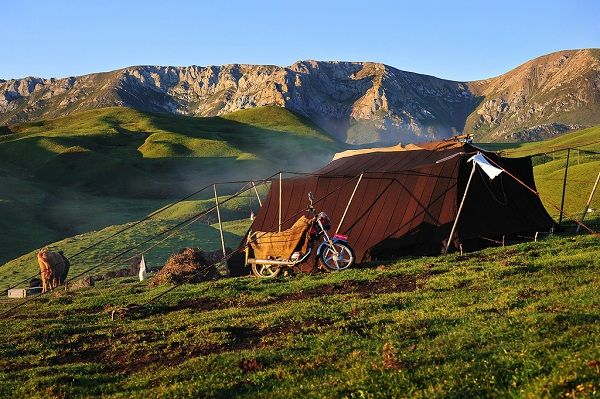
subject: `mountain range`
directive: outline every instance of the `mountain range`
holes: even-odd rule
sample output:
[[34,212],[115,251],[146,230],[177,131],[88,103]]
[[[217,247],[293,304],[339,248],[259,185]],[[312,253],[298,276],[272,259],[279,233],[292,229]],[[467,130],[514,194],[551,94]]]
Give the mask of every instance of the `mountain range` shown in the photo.
[[197,116],[217,116],[245,109],[266,106],[283,107],[310,120],[339,141],[354,145],[385,144],[423,141],[444,138],[460,133],[474,134],[478,141],[526,141],[544,139],[573,129],[600,124],[600,48],[557,52],[534,59],[500,76],[484,80],[465,82],[452,81],[416,73],[402,71],[384,64],[369,62],[351,62],[299,61],[288,67],[237,64],[204,67],[134,66],[113,71],[58,79],[29,78],[0,80],[0,125],[6,125],[5,130],[14,124],[64,116],[81,111],[116,106],[128,107],[142,111]]

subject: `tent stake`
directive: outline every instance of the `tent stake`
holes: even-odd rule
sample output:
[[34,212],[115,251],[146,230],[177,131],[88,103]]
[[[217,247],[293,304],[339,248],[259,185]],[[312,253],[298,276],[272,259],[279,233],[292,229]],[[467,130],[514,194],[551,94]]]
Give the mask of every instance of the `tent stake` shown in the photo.
[[471,172],[461,201],[451,232],[444,250],[444,255],[447,255],[448,249],[451,244],[459,219],[470,185],[475,171],[476,166],[476,162],[472,161],[473,164]]
[[570,149],[571,148],[567,149],[567,155],[565,169],[563,184],[562,196],[561,203],[559,219],[558,224],[560,225],[562,221],[563,217],[564,207],[564,203],[566,190],[567,176],[569,164],[570,153]]
[[260,207],[262,207],[262,202],[256,187],[253,181],[251,181],[251,184],[257,197],[258,201]]
[[581,216],[580,221],[577,227],[576,232],[580,232],[579,231],[589,208],[597,187],[600,180],[600,171],[599,171],[593,187],[585,207]]
[[219,204],[216,187],[216,184],[213,184],[214,191],[215,197],[216,208],[218,219],[220,236],[222,247],[223,256],[225,257],[226,256],[226,252],[224,240],[222,224],[220,212]]
[[335,233],[336,235],[340,230],[342,225],[350,205],[352,201],[363,176],[363,173],[361,173],[356,184],[347,204],[347,205],[343,214],[340,221]]
[[278,221],[278,231],[281,232],[282,223],[281,218],[282,220],[282,172],[280,172],[279,175],[279,202]]

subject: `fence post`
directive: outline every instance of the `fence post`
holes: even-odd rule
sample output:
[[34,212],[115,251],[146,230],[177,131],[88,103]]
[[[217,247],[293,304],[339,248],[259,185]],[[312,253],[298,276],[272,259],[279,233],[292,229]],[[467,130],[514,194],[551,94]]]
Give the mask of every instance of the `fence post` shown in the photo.
[[564,204],[566,189],[567,177],[569,164],[570,152],[570,148],[568,148],[567,151],[565,170],[563,182],[562,196],[561,203],[560,211],[559,220],[558,224],[560,225],[562,222],[564,210]]

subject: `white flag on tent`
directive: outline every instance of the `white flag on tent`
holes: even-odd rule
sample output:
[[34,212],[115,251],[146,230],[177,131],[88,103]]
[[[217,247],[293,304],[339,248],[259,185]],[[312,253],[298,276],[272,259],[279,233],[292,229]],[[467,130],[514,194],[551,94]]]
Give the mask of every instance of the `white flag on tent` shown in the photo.
[[481,153],[477,153],[477,154],[471,157],[468,161],[472,161],[479,165],[483,171],[487,174],[490,179],[494,179],[504,170],[492,165]]
[[144,256],[142,255],[139,266],[139,279],[140,281],[144,281],[145,280],[147,276],[147,271]]

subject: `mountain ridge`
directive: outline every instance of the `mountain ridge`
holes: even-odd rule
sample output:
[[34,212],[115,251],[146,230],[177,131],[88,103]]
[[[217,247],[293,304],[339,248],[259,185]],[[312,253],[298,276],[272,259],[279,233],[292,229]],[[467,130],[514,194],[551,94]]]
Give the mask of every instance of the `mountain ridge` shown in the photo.
[[0,125],[63,116],[77,111],[114,106],[124,106],[144,111],[199,116],[215,116],[261,106],[279,106],[309,118],[340,141],[352,144],[394,144],[400,141],[422,141],[444,138],[462,132],[495,141],[515,141],[546,138],[565,131],[600,123],[600,49],[584,49],[561,51],[536,58],[496,77],[470,82],[454,81],[402,70],[381,63],[334,61],[298,61],[289,66],[238,64],[228,64],[220,66],[133,66],[111,71],[59,79],[25,78],[0,81]]

